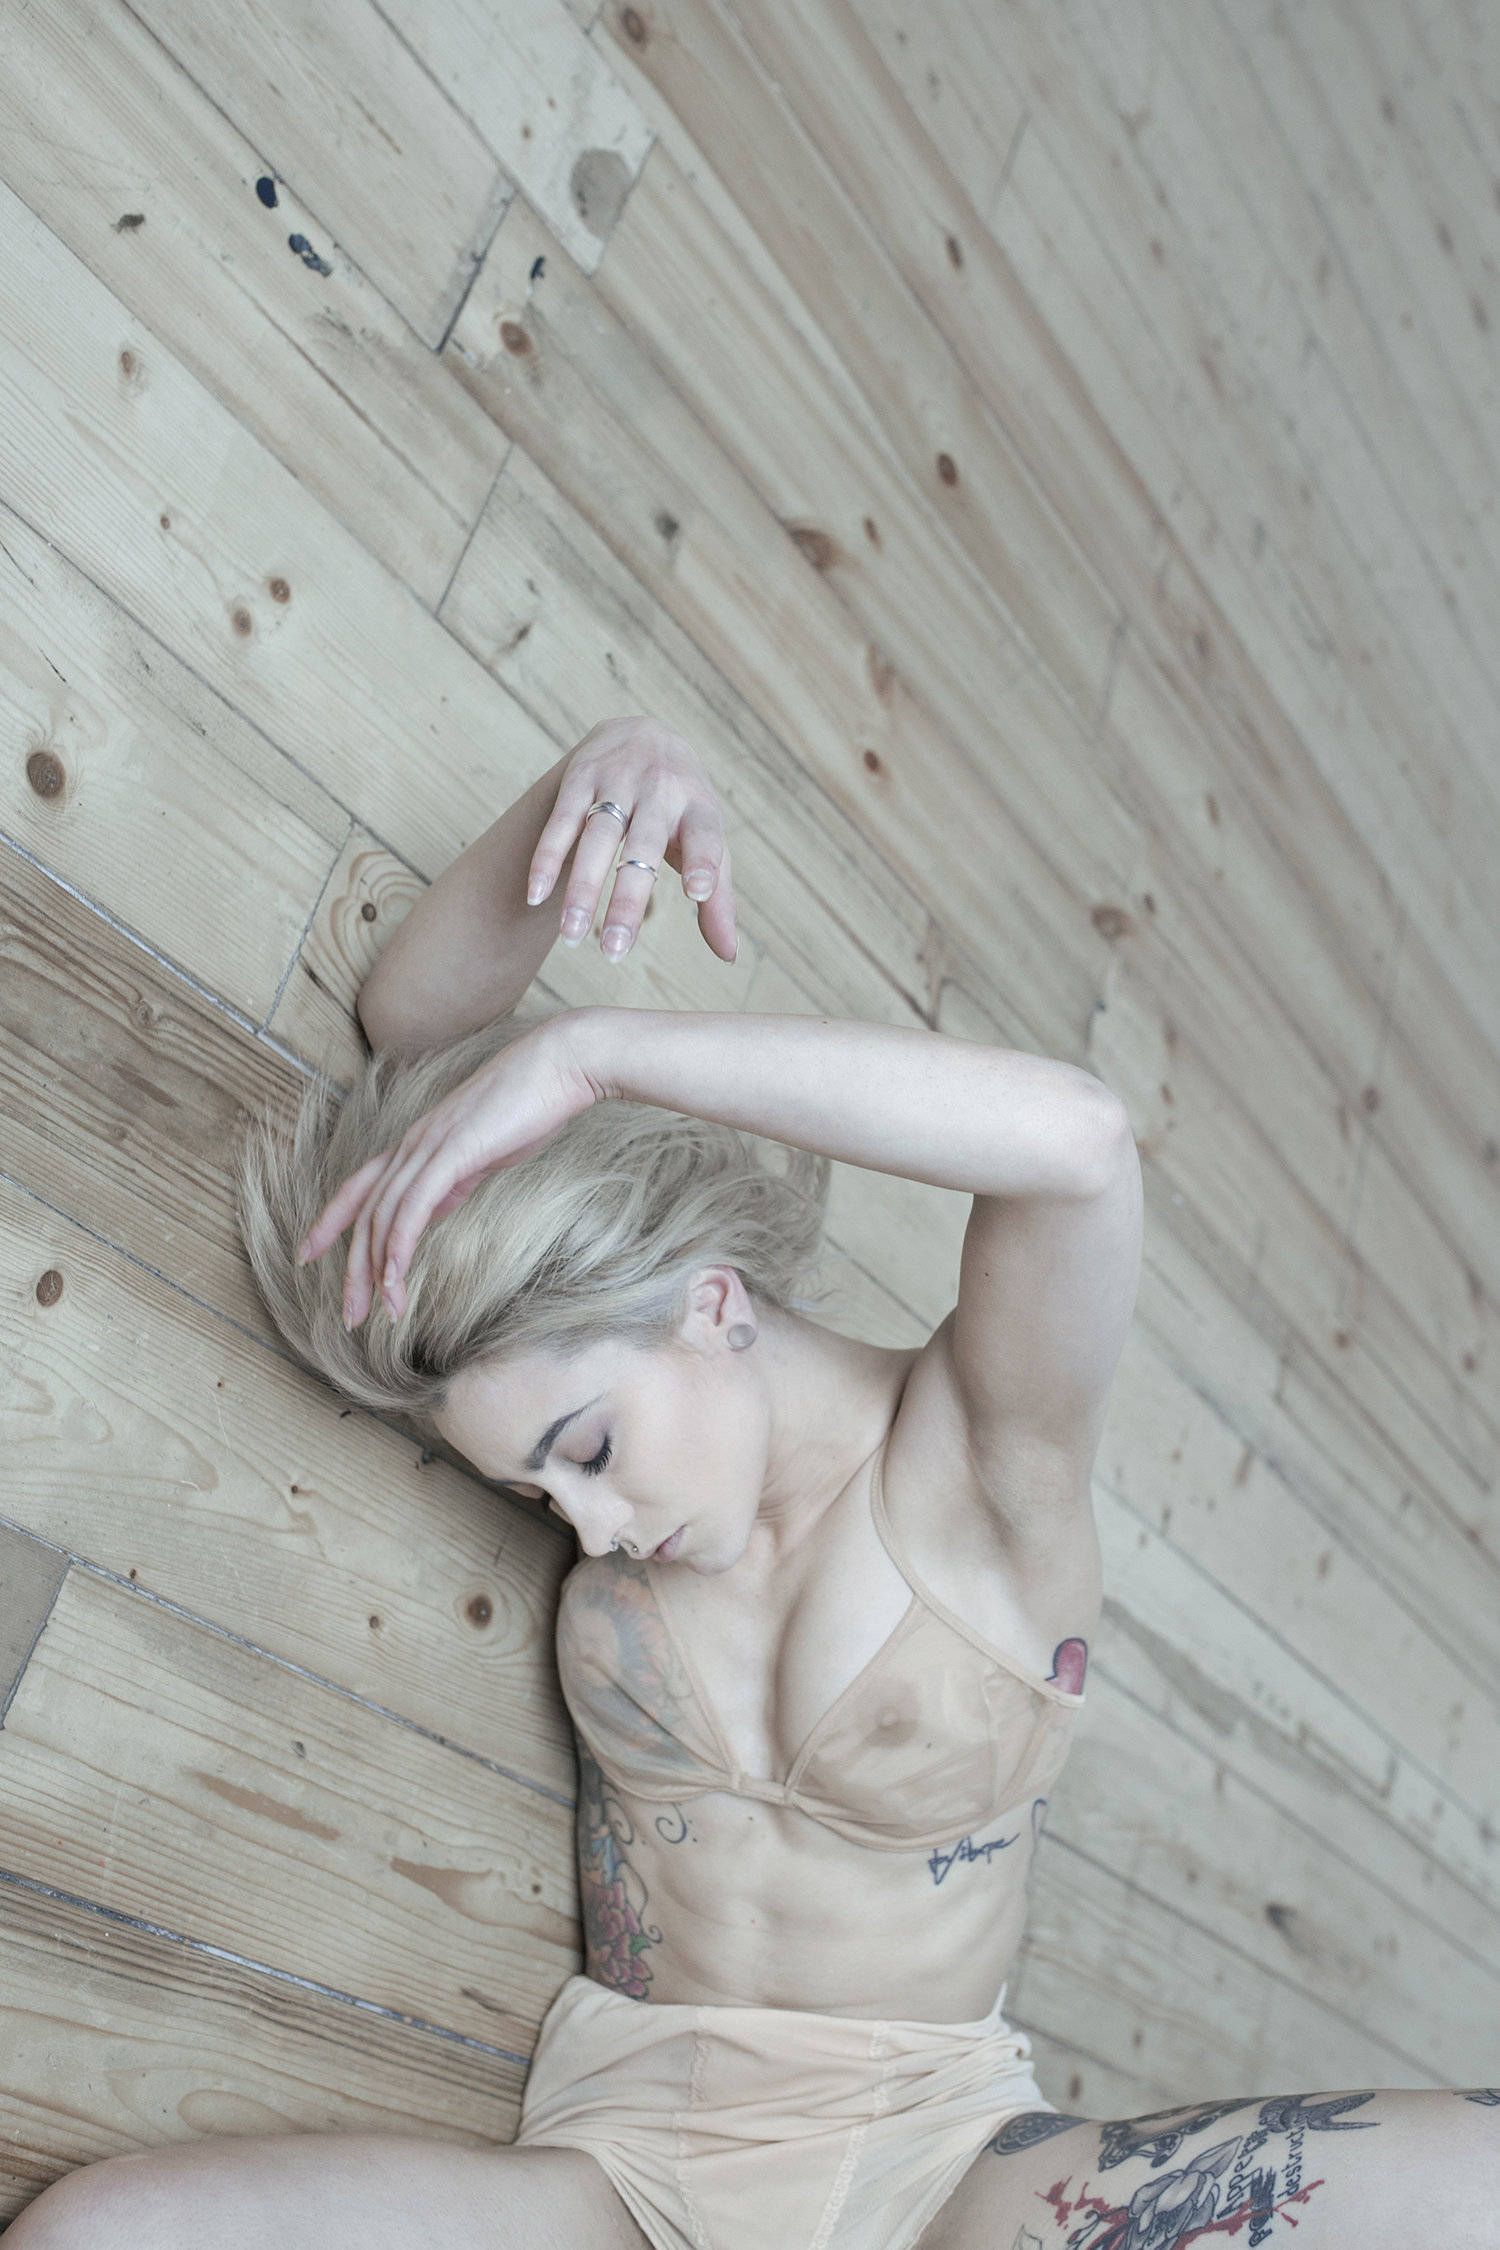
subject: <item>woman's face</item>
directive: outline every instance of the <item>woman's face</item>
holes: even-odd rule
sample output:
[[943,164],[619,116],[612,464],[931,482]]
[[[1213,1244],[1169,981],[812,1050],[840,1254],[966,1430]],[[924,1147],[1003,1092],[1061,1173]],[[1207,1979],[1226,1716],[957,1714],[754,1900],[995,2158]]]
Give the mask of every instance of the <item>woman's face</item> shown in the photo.
[[[761,1499],[769,1450],[769,1403],[751,1351],[733,1352],[726,1339],[732,1319],[695,1303],[674,1339],[650,1349],[611,1339],[570,1358],[543,1349],[467,1370],[454,1379],[437,1427],[485,1476],[547,1499],[552,1510],[573,1525],[586,1554],[605,1554],[612,1544],[709,1574],[729,1569],[744,1553]],[[754,1311],[742,1297],[739,1318],[754,1323]]]

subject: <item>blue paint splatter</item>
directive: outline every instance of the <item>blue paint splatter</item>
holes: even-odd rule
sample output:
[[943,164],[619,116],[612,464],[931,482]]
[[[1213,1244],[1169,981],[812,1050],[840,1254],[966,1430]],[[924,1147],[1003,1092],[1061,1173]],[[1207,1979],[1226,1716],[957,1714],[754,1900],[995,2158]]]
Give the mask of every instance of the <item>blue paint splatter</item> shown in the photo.
[[278,198],[275,180],[270,176],[262,176],[256,182],[256,193],[264,206],[273,209],[277,207]]
[[331,275],[333,269],[329,262],[320,257],[306,237],[298,232],[288,237],[290,249],[301,258],[303,263],[311,270],[325,276]]

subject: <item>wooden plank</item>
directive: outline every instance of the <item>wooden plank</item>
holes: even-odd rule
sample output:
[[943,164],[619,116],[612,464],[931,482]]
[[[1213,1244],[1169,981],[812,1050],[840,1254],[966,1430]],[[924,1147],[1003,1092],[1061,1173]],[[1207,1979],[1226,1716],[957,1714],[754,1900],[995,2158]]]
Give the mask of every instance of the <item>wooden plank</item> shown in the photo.
[[253,0],[239,7],[205,9],[188,0],[144,0],[134,11],[259,154],[266,171],[291,183],[297,198],[318,218],[313,253],[325,255],[335,240],[429,346],[440,343],[510,192],[490,151],[438,87],[385,16],[366,0]]
[[[839,197],[786,114],[786,108],[710,0],[674,0],[651,10],[646,41],[632,41],[617,10],[607,11],[599,27],[667,92],[767,240],[852,367],[891,444],[899,450],[955,376],[893,282],[855,205],[898,259],[904,283],[946,337],[967,378],[996,403],[1026,462],[1103,568],[1152,648],[1170,652],[1180,686],[1213,713],[1176,651],[1194,648],[1205,591],[1179,548],[1170,555],[1174,600],[1162,599],[1169,574],[1140,566],[1142,552],[1159,557],[1169,521],[1120,450],[1100,410],[1098,386],[1086,393],[1027,293],[977,221],[960,228],[966,263],[958,270],[940,248],[964,194],[889,92],[870,82],[872,61],[847,10],[821,6],[798,42],[768,9],[740,10],[781,86],[810,119],[830,98],[876,104],[883,130],[841,137],[836,159],[853,201]],[[1257,765],[1274,743],[1284,799],[1287,756],[1295,769],[1308,762],[1256,676],[1238,658],[1229,624],[1208,601],[1208,643],[1216,657],[1213,701],[1230,709]],[[1429,919],[1453,912],[1443,848],[1427,827],[1427,810],[1416,804],[1400,880],[1409,885],[1413,845],[1427,853]],[[902,336],[901,352],[868,352],[870,333]],[[1341,778],[1361,804],[1368,791],[1351,764]],[[909,464],[914,476],[931,473],[926,445]],[[1493,940],[1470,909],[1481,950]],[[1215,438],[1220,474],[1235,467]],[[1491,976],[1484,1021],[1494,1017]],[[964,537],[968,518],[959,514],[953,528]]]
[[36,1195],[240,1327],[271,1342],[276,1336],[245,1261],[234,1211],[231,1152],[246,1111],[288,1115],[301,1088],[297,1072],[10,849],[0,851],[0,1089],[0,1168]]
[[1042,2094],[1064,2113],[1093,2118],[1119,2118],[1146,2114],[1164,2106],[1164,2092],[1140,2074],[1110,2065],[1079,2043],[1088,2034],[1080,2024],[1075,2037],[1060,2036],[1032,2022],[1023,2020],[1007,2005],[1006,2021],[1029,2036],[1033,2066]]
[[381,951],[425,886],[421,879],[355,822],[312,918],[267,1028],[275,1039],[346,1088],[355,1081],[367,1061],[368,1049],[354,1011],[358,993]]
[[445,865],[552,756],[536,725],[368,552],[8,191],[0,190],[0,287],[11,310],[0,352],[0,496],[47,535],[99,584],[378,835],[400,838],[403,853],[423,872]]
[[1268,1977],[1205,1929],[1186,1922],[1116,1875],[1044,1833],[1021,1963],[1011,1985],[1011,2004],[1024,2020],[1086,2024],[1088,2044],[1117,2070],[1147,2078],[1171,2102],[1283,2092],[1313,2087],[1431,2084],[1445,2081],[1308,1999],[1295,1976]]
[[1185,1380],[1131,1339],[1095,1480],[1110,1597],[1202,1676],[1330,1771],[1491,1905],[1500,1904],[1500,1836],[1497,1832],[1495,1735],[1500,1715],[1464,1663],[1440,1648],[1359,1553],[1343,1548],[1303,1512],[1275,1465],[1251,1454]]
[[1088,1716],[1048,1814],[1051,1835],[1278,1978],[1292,1977],[1309,1998],[1420,2070],[1453,2084],[1481,2083],[1493,2061],[1495,2020],[1500,2004],[1500,1953],[1481,1965],[1366,1870],[1331,1852],[1325,1840],[1146,1712],[1091,1661]]
[[[498,432],[285,183],[270,182],[267,205],[264,160],[124,6],[63,5],[12,11],[0,31],[0,168],[12,188],[150,330],[430,607],[440,600],[504,452]],[[295,236],[318,239],[322,256],[312,265],[287,249]]]
[[280,1664],[85,1571],[72,1571],[0,1733],[0,1781],[6,1800],[6,1856],[11,1872],[283,1972],[525,2056],[558,1985],[578,1967],[577,1897],[569,1807],[461,1756]]
[[[21,1278],[4,1313],[4,1349],[14,1382],[7,1414],[6,1513],[29,1530],[361,1699],[565,1798],[572,1793],[573,1745],[556,1684],[552,1639],[556,1591],[574,1549],[550,1524],[486,1489],[371,1417],[342,1407],[339,1397],[70,1222],[6,1184],[0,1194],[9,1269]],[[49,1271],[63,1276],[55,1301],[38,1303],[35,1282]]]
[[[20,1680],[68,1568],[67,1557],[0,1520],[0,1723]],[[49,1276],[38,1276],[36,1287],[43,1297],[49,1295],[54,1284]]]
[[[993,718],[1003,708],[1011,681],[1032,657],[1056,683],[1073,712],[1094,715],[1100,706],[1120,613],[1049,509],[999,445],[993,445],[995,489],[971,503],[990,516],[984,567],[935,502],[943,480],[931,474],[917,489],[834,386],[774,299],[758,284],[665,149],[654,152],[598,271],[598,291],[649,350],[780,520],[786,524],[899,669],[931,700],[969,667],[933,659],[961,639],[975,644],[977,673],[961,723],[933,707],[973,757],[984,737],[972,718],[981,701]],[[1072,733],[1059,710],[1056,730]]]
[[346,815],[281,753],[12,512],[0,506],[0,741],[8,770],[3,825],[23,847],[257,1022],[269,1011],[347,826]]
[[419,0],[386,0],[384,13],[488,147],[497,155],[583,271],[592,271],[649,150],[652,135],[637,106],[560,0],[512,0],[500,11],[477,0],[447,0],[438,8]]
[[[503,223],[447,348],[467,382],[778,736],[928,905],[946,900],[945,928],[954,951],[1006,959],[1003,1004],[1026,1023],[1082,1023],[1089,1006],[1087,957],[1097,949],[1076,895],[1026,838],[998,818],[993,797],[822,581],[821,576],[731,466],[519,198]],[[984,864],[970,864],[951,847],[958,833],[985,836]]]
[[[543,471],[518,446],[498,480],[440,614],[443,621],[540,721],[560,746],[578,740],[602,711],[647,710],[682,730],[703,756],[730,822],[736,895],[747,902],[748,942],[772,949],[787,974],[838,1011],[876,1021],[933,1021],[937,997],[928,969],[932,914],[865,839],[858,824],[814,780]],[[697,1005],[765,1004],[723,1000],[695,980],[683,987]],[[568,956],[553,954],[547,979],[567,990]]]
[[0,2090],[0,2227],[48,2183],[77,2165],[210,2135],[368,2130],[476,2145],[510,2140],[518,2117],[523,2069],[506,2054],[451,2039],[232,1962],[70,1901],[0,1882],[0,2048],[6,2059]]

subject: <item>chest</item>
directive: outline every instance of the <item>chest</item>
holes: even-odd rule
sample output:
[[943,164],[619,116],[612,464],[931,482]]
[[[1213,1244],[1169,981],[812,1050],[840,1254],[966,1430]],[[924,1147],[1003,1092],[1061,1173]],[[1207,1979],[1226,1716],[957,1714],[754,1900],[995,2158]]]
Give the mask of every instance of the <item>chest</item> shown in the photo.
[[744,1771],[772,1780],[784,1775],[819,1722],[892,1638],[912,1603],[911,1590],[880,1542],[870,1518],[867,1496],[856,1496],[858,1505],[839,1504],[806,1550],[789,1559],[757,1554],[717,1579],[674,1573],[667,1589],[673,1630],[716,1714],[718,1724]]

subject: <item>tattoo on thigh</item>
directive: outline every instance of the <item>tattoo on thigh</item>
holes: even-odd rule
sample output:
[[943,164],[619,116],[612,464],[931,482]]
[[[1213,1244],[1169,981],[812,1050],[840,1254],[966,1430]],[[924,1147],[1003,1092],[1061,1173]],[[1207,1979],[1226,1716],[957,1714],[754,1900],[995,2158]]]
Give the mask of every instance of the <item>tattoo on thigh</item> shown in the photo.
[[1047,2111],[1028,2111],[1019,2113],[1005,2122],[987,2146],[992,2153],[1002,2156],[1020,2152],[1041,2144],[1057,2134],[1089,2121],[1076,2116]]
[[[1051,2209],[1052,2230],[1065,2230],[1064,2250],[1178,2250],[1211,2234],[1241,2235],[1251,2250],[1271,2237],[1279,2216],[1296,2227],[1295,2206],[1305,2206],[1323,2179],[1306,2179],[1306,2141],[1309,2134],[1374,2129],[1379,2119],[1354,2119],[1345,2114],[1374,2098],[1368,2092],[1325,2097],[1293,2096],[1255,2102],[1210,2102],[1103,2125],[1097,2166],[1102,2174],[1132,2158],[1144,2158],[1154,2173],[1123,2203],[1089,2180],[1061,2179],[1037,2198]],[[1186,2138],[1245,2108],[1258,2110],[1254,2125],[1169,2168]],[[1023,2227],[1013,2250],[1043,2250],[1039,2238]]]
[[1478,2088],[1462,2092],[1461,2098],[1478,2105],[1490,2107],[1500,2107],[1500,2089],[1490,2088]]

